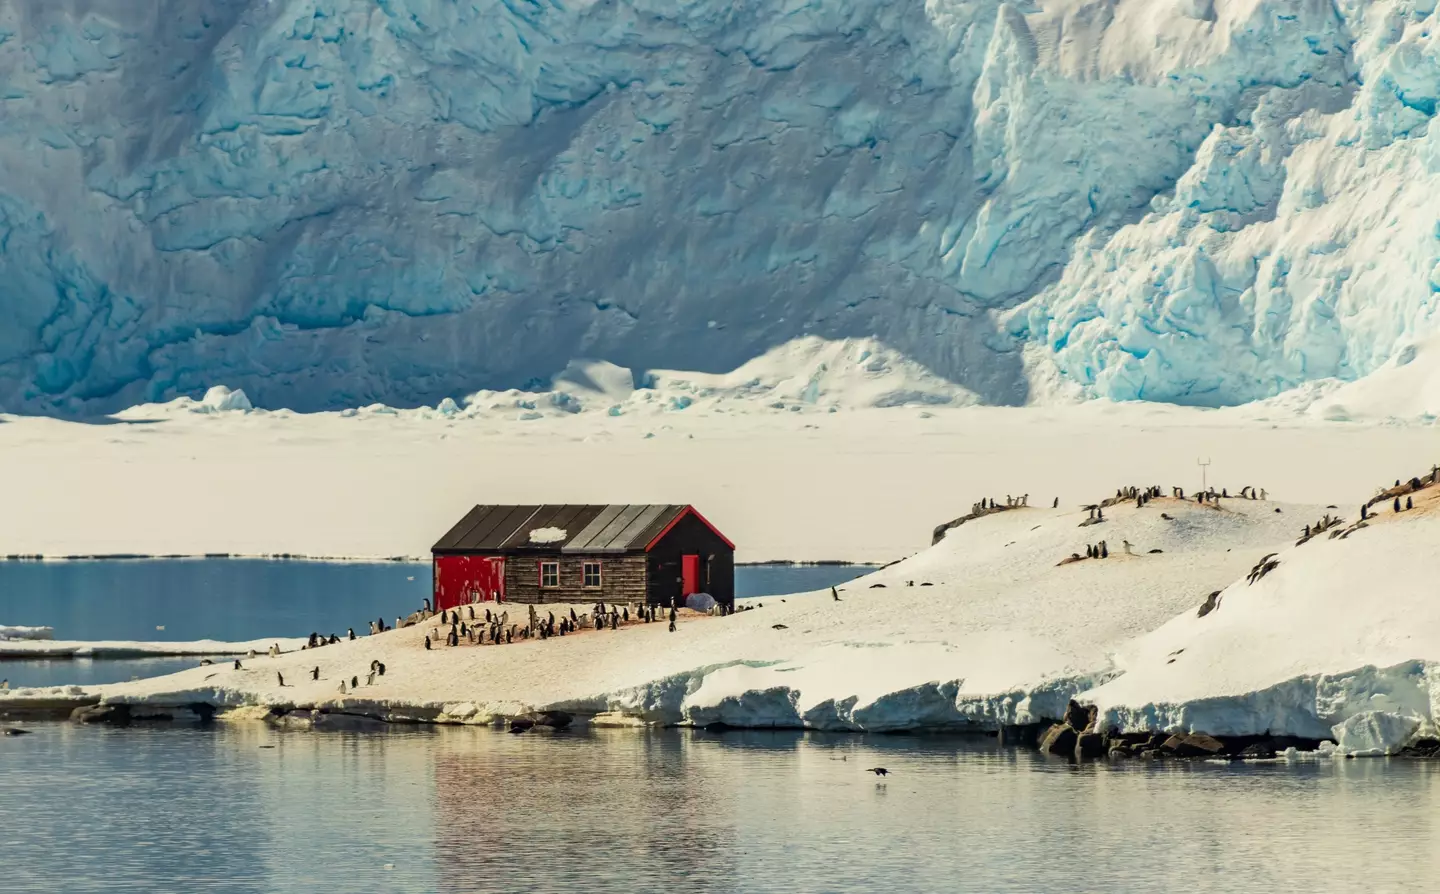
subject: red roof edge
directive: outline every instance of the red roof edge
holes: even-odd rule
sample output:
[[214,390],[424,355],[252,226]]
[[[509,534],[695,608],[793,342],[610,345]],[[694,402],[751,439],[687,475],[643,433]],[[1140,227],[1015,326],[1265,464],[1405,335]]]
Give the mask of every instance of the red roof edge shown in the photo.
[[645,547],[645,551],[649,552],[657,543],[669,533],[672,528],[688,515],[694,516],[731,549],[735,549],[735,544],[721,532],[691,505],[686,505],[682,512],[678,513]]

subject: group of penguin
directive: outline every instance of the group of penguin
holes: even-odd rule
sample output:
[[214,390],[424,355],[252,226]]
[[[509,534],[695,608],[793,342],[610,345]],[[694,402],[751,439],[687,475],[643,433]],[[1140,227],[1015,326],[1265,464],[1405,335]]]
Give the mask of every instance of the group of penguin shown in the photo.
[[[516,639],[525,640],[534,636],[543,640],[576,632],[582,628],[593,626],[594,630],[616,629],[632,620],[629,606],[609,606],[599,601],[589,613],[578,614],[572,606],[567,616],[557,617],[552,610],[542,621],[533,606],[529,606],[530,618],[525,626],[508,623],[508,612],[494,613],[489,609],[484,609],[483,627],[473,605],[466,607],[471,623],[461,619],[461,610],[441,611],[441,627],[449,626],[444,638],[447,647],[457,647],[463,638],[474,644],[512,644]],[[658,612],[655,606],[641,606],[636,609],[636,618],[650,624],[657,620]],[[432,650],[439,636],[440,626],[424,637],[424,649]],[[677,618],[677,609],[672,605],[669,611],[669,630],[674,631]]]

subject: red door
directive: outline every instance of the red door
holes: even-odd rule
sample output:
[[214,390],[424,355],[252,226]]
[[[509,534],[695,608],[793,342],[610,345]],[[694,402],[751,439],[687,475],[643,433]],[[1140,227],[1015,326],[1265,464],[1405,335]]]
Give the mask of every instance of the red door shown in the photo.
[[436,612],[449,609],[475,601],[489,601],[504,597],[504,559],[500,557],[476,556],[441,556],[435,558],[435,580],[433,605]]
[[682,597],[696,593],[700,591],[699,580],[699,555],[682,555]]

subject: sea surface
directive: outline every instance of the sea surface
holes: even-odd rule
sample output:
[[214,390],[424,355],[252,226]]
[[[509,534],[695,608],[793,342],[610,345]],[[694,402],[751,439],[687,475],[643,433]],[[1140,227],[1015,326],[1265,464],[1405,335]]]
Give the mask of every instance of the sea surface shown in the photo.
[[[609,730],[513,735],[489,729],[405,727],[381,734],[277,732],[257,723],[118,729],[46,723],[23,737],[0,737],[0,844],[6,892],[547,892],[875,892],[1404,891],[1427,890],[1440,865],[1440,767],[1428,763],[1372,760],[1256,764],[1148,763],[1077,765],[996,746],[993,739],[832,736],[796,733]],[[891,771],[883,780],[865,771],[877,765]]]
[[[56,639],[176,641],[211,639],[234,642],[273,637],[301,637],[313,631],[344,636],[349,626],[365,634],[369,620],[383,616],[388,623],[419,608],[432,591],[429,563],[342,563],[295,560],[221,559],[139,559],[49,562],[0,561],[0,625],[54,627]],[[140,660],[76,660],[0,661],[0,679],[7,679],[12,687],[109,683],[166,674],[196,665],[196,658],[161,658]],[[754,565],[736,567],[737,598],[753,598],[813,590],[844,583],[872,569],[865,566]]]

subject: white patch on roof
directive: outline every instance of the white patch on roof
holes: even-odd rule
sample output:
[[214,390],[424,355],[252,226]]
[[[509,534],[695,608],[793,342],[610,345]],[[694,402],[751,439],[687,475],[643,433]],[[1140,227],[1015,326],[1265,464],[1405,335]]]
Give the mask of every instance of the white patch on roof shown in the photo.
[[543,527],[534,529],[529,532],[529,540],[533,543],[555,543],[564,541],[567,537],[567,530],[554,527]]

